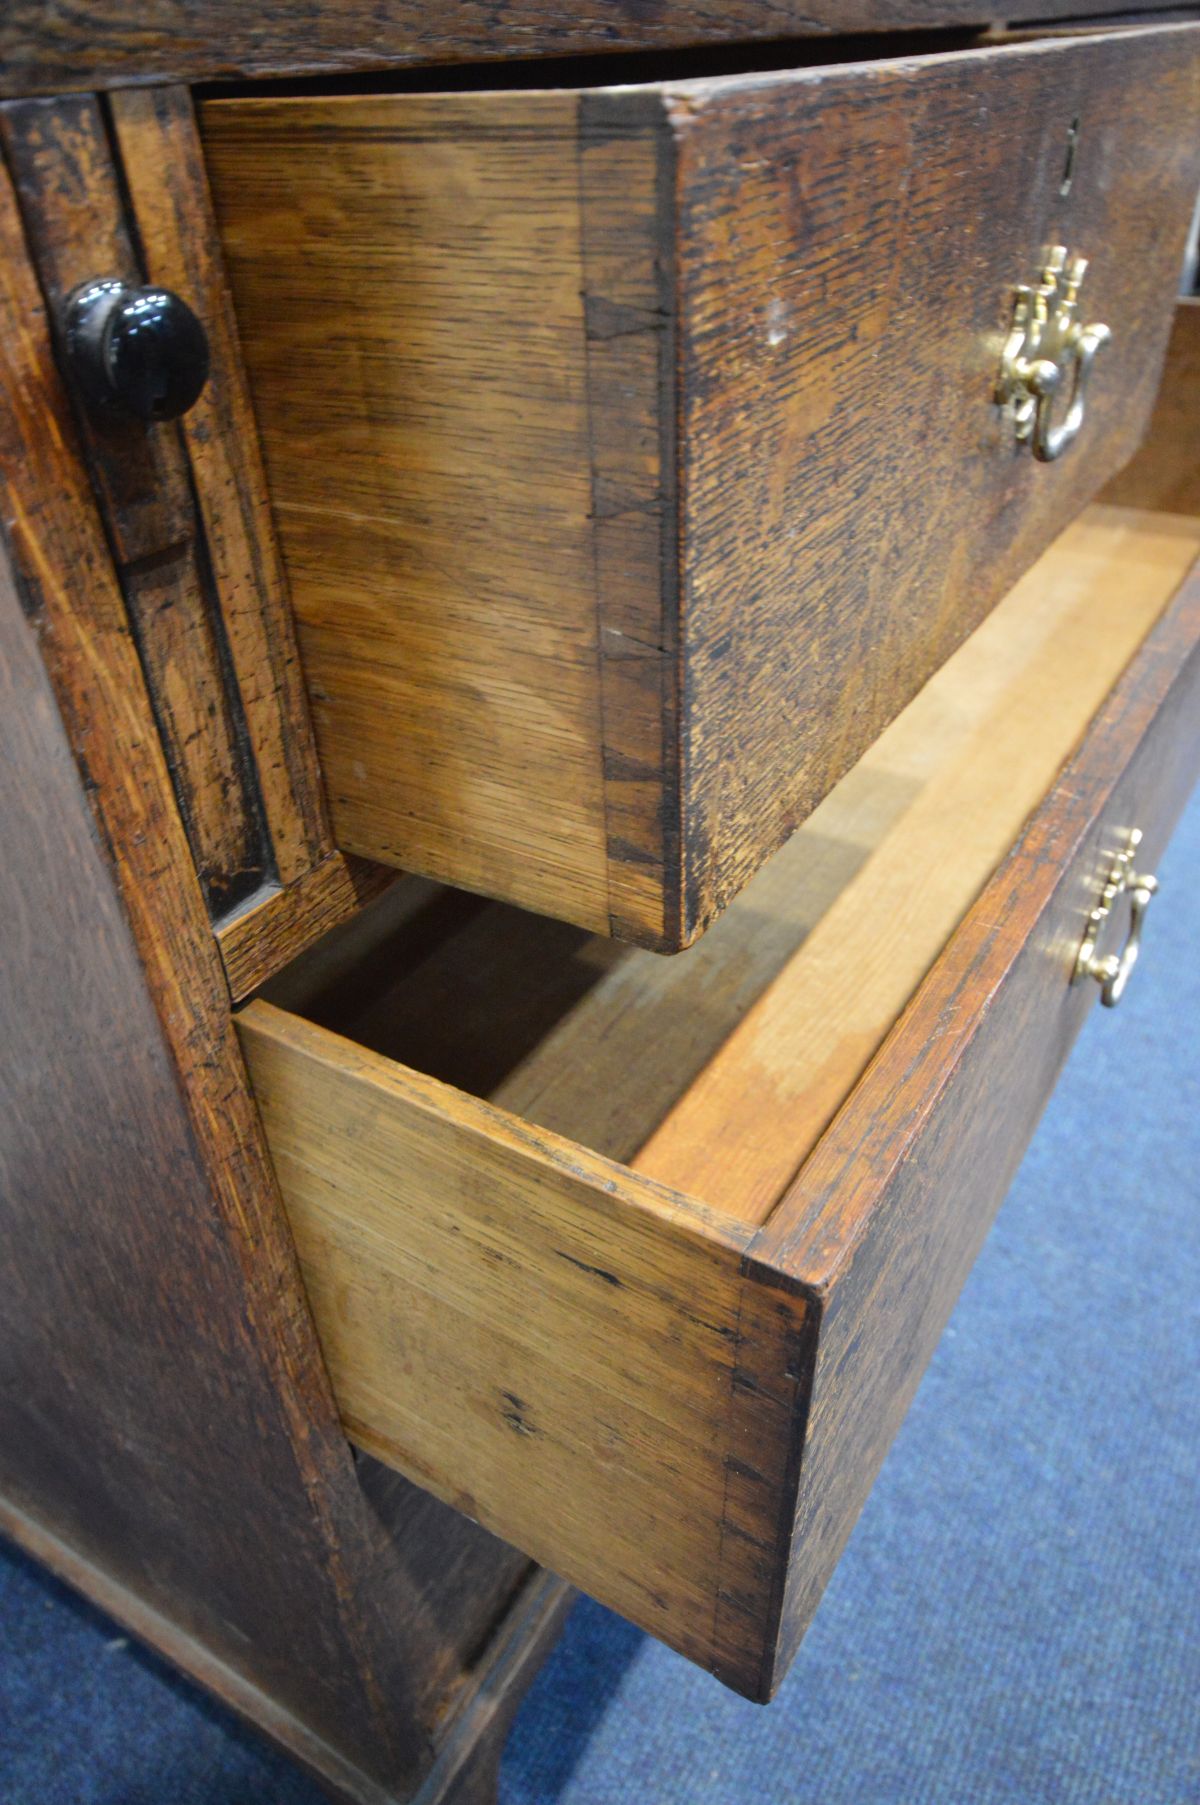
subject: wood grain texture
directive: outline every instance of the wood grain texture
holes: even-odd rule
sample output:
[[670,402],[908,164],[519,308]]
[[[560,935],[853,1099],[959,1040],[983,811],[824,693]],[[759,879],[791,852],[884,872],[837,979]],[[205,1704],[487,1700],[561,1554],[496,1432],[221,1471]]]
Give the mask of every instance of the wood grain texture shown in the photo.
[[1200,297],[1184,297],[1177,304],[1163,375],[1148,436],[1132,460],[1105,488],[1105,499],[1124,506],[1159,509],[1178,514],[1200,514]]
[[[242,710],[223,667],[222,635],[192,501],[188,463],[176,427],[95,419],[79,408],[77,422],[101,505],[181,811],[210,911],[218,916],[242,901],[262,882],[269,852],[261,829],[255,776],[242,748]],[[9,103],[0,108],[0,141],[7,155],[61,356],[64,306],[74,288],[99,276],[116,276],[136,286],[145,278],[127,226],[118,170],[111,155],[100,106],[91,95],[58,100]]]
[[[963,924],[855,1092],[755,1243],[758,1258],[812,1288],[821,1319],[773,1684],[784,1674],[1090,1005],[1096,986],[1069,983],[1088,912],[1131,826],[1142,826],[1144,860],[1152,869],[1200,768],[1195,722],[1200,699],[1200,572],[1195,572],[1122,681],[1048,799]],[[1119,945],[1128,920],[1116,911],[1104,949]]]
[[[669,97],[678,143],[685,597],[685,916],[693,932],[718,910],[1138,444],[1155,396],[1200,168],[1192,122],[1200,108],[1200,32],[1166,30],[976,51],[769,80],[703,84]],[[1039,465],[1019,447],[991,398],[1014,283],[1032,279],[1043,244],[1065,242],[1091,258],[1082,305],[1114,330],[1108,369],[1098,370],[1081,439],[1057,464]],[[1066,133],[1080,120],[1073,181],[1063,196]]]
[[500,1763],[504,1742],[522,1697],[561,1630],[576,1595],[552,1574],[535,1571],[519,1594],[500,1634],[493,1638],[466,1708],[446,1726],[438,1757],[414,1805],[496,1805]]
[[[398,120],[393,101],[234,104],[214,110],[232,134],[205,140],[293,598],[335,834],[342,848],[606,927],[608,916],[591,537],[573,98],[546,95],[499,98],[500,117],[482,118],[472,97],[412,101]],[[246,143],[263,182],[243,188]],[[365,280],[358,260],[365,247],[380,280]]]
[[[297,611],[337,840],[351,850],[670,951],[698,935],[1137,444],[1158,380],[1200,157],[1190,125],[1200,99],[1198,32],[1179,28],[617,90],[228,100],[205,106],[203,129]],[[992,396],[1015,283],[1035,274],[1042,244],[1060,237],[1091,256],[1084,304],[1113,327],[1078,446],[1050,467],[1017,448]],[[1072,183],[1062,193],[1068,126],[1081,121]]]
[[[742,1284],[741,1255],[749,1234],[587,1152],[259,1000],[240,1013],[239,1027],[347,1431],[361,1445],[491,1528],[736,1684],[744,1670],[744,1617],[761,1617],[772,1577],[757,1558],[762,1516],[779,1512],[779,1472],[794,1387],[787,1374],[790,1347],[803,1328],[803,1299]],[[759,1477],[743,1499],[736,1482],[726,1420],[745,1409],[734,1446]],[[715,1607],[725,1593],[737,1618],[731,1625]]]
[[[1001,9],[989,0],[678,0],[649,9],[641,0],[451,0],[270,0],[249,19],[238,0],[107,0],[102,27],[63,8],[50,12],[37,0],[12,0],[0,21],[0,93],[28,93],[144,82],[208,80],[238,75],[333,74],[415,64],[604,52],[836,34],[984,24],[999,16],[1010,21],[1076,16],[1080,0],[1007,0]],[[1118,0],[1091,0],[1094,15],[1124,11]]]
[[[529,1564],[440,1506],[368,1508],[339,1425],[231,1025],[225,981],[169,783],[121,599],[62,391],[11,188],[0,179],[0,514],[8,550],[0,562],[2,894],[6,975],[1,1200],[6,1254],[0,1487],[19,1513],[74,1552],[73,1578],[136,1598],[140,1634],[162,1619],[178,1630],[168,1650],[204,1678],[223,1668],[236,1676],[235,1702],[276,1734],[289,1719],[302,1727],[307,1749],[333,1751],[324,1775],[362,1801],[414,1786],[434,1762],[439,1723],[471,1696],[477,1653]],[[447,1641],[439,1640],[445,1578],[466,1568],[484,1613],[461,1612]],[[405,1517],[423,1526],[410,1542]]]
[[610,931],[621,938],[671,946],[680,934],[680,655],[674,537],[676,525],[674,415],[662,401],[673,385],[676,350],[672,321],[672,222],[671,161],[655,96],[616,105],[603,92],[579,98],[578,180],[595,601],[595,625]]
[[329,1797],[344,1805],[392,1805],[362,1772],[238,1670],[224,1663],[177,1618],[154,1610],[141,1592],[128,1589],[107,1565],[95,1565],[73,1542],[60,1539],[9,1499],[0,1494],[0,1531],[29,1557],[85,1597],[131,1635],[152,1648],[243,1719],[267,1735],[325,1787]]
[[179,291],[203,320],[210,342],[211,370],[207,386],[182,423],[216,594],[255,764],[276,872],[284,887],[309,872],[333,851],[302,678],[298,664],[288,592],[276,542],[258,442],[189,93],[179,87],[116,95],[110,103],[113,127],[149,279]]
[[[353,1644],[337,1556],[313,1506],[313,1465],[337,1450],[320,1402],[320,1361],[293,1359],[292,1383],[305,1393],[309,1458],[281,1410],[264,1329],[265,1299],[248,1285],[223,1234],[141,970],[5,560],[0,591],[3,625],[4,900],[6,1001],[2,1152],[5,1279],[2,1477],[3,1493],[155,1614],[179,1625],[221,1665],[308,1726],[354,1770],[373,1731],[374,1701]],[[279,1275],[279,1247],[260,1232],[253,1250],[265,1278]],[[295,1345],[303,1304],[293,1289],[282,1329]]]
[[[768,893],[756,884],[702,947],[671,963],[513,911],[448,895],[398,899],[392,934],[377,932],[360,981],[300,975],[291,1000],[319,1022],[258,1001],[240,1015],[241,1033],[340,1406],[352,1437],[754,1697],[772,1692],[870,1480],[859,1434],[880,1459],[984,1229],[1096,988],[1065,985],[1102,863],[1130,822],[1133,791],[1097,792],[1094,774],[1132,769],[1155,851],[1197,757],[1186,708],[1200,665],[1199,577],[1160,630],[1153,625],[1200,545],[1198,524],[1098,508],[1068,536],[1069,566],[1007,598],[989,627],[895,729],[874,800],[859,785],[842,818],[890,855],[840,861],[852,906],[843,914],[827,876],[824,913],[809,935],[784,883],[776,900],[779,936],[801,943],[787,963],[756,923]],[[865,1201],[851,1228],[872,1248],[903,1244],[878,1313],[869,1257],[839,1310],[840,1265],[820,1266],[793,1213],[833,1144],[843,1189]],[[529,1120],[549,1118],[615,1147],[623,1108],[639,1122],[643,1088],[661,1099],[681,1084],[700,1101],[673,1150],[669,1124],[633,1162],[659,1171],[672,1153],[703,1185],[691,1196]],[[1038,915],[1013,917],[1014,900],[1042,894],[1023,877],[1021,819],[1048,790],[1041,815],[1085,811]],[[895,1219],[875,1181],[891,1170],[869,1151],[860,1169],[852,1124],[864,1095],[888,1122],[900,1166],[925,1158],[934,1177]],[[939,1048],[987,1043],[993,1016],[1015,1023],[1004,1061],[958,1115],[940,1080]],[[957,982],[981,922],[995,925],[1021,973],[1013,998]],[[815,1123],[805,1111],[805,1073],[823,1079],[814,1029],[833,1039],[844,1086]],[[914,987],[932,954],[918,939],[926,900],[945,943],[891,1037],[893,959]],[[644,1054],[686,1066],[725,1015],[725,1040],[696,1080],[655,1077]],[[786,1005],[768,1031],[737,990],[754,967]],[[768,1203],[733,1213],[757,1145]],[[765,1071],[772,1035],[791,1029],[801,1075],[791,1090],[790,1052]],[[816,1527],[793,1538],[798,1474]],[[890,853],[906,846],[907,810],[918,823],[911,860],[897,872]],[[944,1033],[926,999],[953,982]],[[659,984],[698,960],[696,979],[676,996]],[[1062,666],[1086,632],[1095,642],[1068,681]],[[831,1183],[814,1195],[835,1223],[843,1192]],[[907,1034],[914,1082],[888,1050]],[[979,1209],[962,1203],[964,1174],[978,1178]],[[1060,777],[1062,762],[1099,705],[1081,750]],[[839,1014],[863,1030],[836,1041]],[[810,1397],[812,1372],[833,1375]]]

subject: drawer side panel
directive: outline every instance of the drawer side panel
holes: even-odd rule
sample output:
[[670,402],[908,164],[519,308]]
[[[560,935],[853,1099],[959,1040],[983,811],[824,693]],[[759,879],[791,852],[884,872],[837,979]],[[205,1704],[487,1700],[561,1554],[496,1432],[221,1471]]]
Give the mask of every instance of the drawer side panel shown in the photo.
[[795,1288],[744,1281],[740,1260],[747,1233],[623,1169],[261,1002],[241,1014],[241,1035],[329,1370],[351,1439],[740,1689],[758,1690],[786,1489],[805,1305]]
[[607,932],[609,917],[594,565],[576,100],[571,94],[488,96],[333,97],[208,103],[201,116],[213,195],[258,419],[335,837],[341,849],[491,894]]

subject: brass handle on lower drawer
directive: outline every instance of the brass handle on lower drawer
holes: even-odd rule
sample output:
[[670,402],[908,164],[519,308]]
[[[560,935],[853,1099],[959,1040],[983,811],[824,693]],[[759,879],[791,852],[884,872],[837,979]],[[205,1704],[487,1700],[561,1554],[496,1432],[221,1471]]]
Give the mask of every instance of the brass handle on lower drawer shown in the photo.
[[[1078,319],[1079,292],[1088,264],[1083,257],[1069,258],[1066,246],[1049,248],[1038,285],[1018,285],[1010,331],[1004,349],[995,399],[1009,411],[1017,441],[1031,443],[1034,456],[1041,461],[1054,461],[1070,446],[1083,425],[1089,376],[1096,354],[1112,335],[1103,323],[1081,324]],[[1053,418],[1061,394],[1068,395],[1066,416],[1056,425]]]
[[[1118,855],[1101,895],[1100,903],[1090,914],[1086,934],[1076,963],[1075,980],[1091,977],[1101,985],[1101,1003],[1113,1008],[1121,999],[1138,958],[1146,912],[1158,888],[1157,880],[1153,875],[1136,873],[1132,867],[1134,854],[1143,837],[1140,829],[1131,832],[1126,850]],[[1098,955],[1097,948],[1099,934],[1116,900],[1127,893],[1131,903],[1130,922],[1124,945],[1119,954]]]

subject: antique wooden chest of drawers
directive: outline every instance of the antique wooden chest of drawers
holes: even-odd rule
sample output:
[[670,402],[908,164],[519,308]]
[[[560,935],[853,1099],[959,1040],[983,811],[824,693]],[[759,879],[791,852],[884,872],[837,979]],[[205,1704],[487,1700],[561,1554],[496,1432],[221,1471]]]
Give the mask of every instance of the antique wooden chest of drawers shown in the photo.
[[[97,30],[19,3],[0,22],[0,822],[6,1054],[0,1081],[0,1218],[9,1304],[0,1333],[0,1525],[282,1743],[348,1801],[484,1799],[513,1707],[578,1584],[756,1700],[786,1671],[1083,1018],[1130,981],[1164,843],[1200,764],[1196,304],[1174,304],[1199,177],[1200,26],[1011,30],[1069,5],[1009,6],[1006,31],[971,4],[632,6],[362,7],[173,10],[155,0]],[[1174,313],[1170,373],[1146,449],[1122,477],[1154,408]]]

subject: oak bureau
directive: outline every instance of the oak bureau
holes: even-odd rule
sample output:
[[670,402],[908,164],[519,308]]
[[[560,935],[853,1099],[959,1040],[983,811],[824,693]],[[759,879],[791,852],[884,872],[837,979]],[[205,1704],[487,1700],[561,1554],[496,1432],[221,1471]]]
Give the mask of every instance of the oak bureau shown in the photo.
[[100,22],[19,0],[0,18],[0,801],[4,1051],[0,1088],[0,1528],[286,1748],[345,1801],[488,1800],[507,1723],[580,1586],[755,1700],[769,1700],[790,1662],[1088,1009],[1119,1002],[1159,902],[1153,871],[1200,764],[1200,320],[1193,226],[1200,180],[1200,25],[1132,14],[1078,21],[1076,0],[815,0],[462,2],[115,0]]

